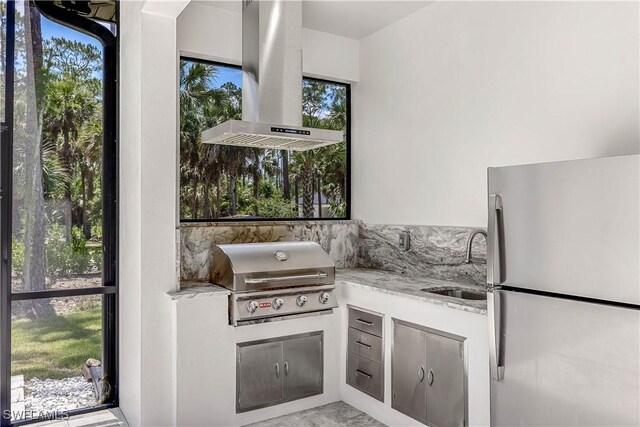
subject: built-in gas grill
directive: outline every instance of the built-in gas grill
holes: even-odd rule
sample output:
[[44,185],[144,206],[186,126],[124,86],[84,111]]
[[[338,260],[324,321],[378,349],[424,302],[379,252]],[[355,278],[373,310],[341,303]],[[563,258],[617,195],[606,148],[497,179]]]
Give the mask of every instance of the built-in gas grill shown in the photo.
[[218,245],[213,248],[213,262],[211,276],[213,282],[231,290],[229,309],[230,323],[235,326],[330,313],[338,305],[335,293],[335,266],[332,260],[316,242],[278,242],[272,243],[238,244]]

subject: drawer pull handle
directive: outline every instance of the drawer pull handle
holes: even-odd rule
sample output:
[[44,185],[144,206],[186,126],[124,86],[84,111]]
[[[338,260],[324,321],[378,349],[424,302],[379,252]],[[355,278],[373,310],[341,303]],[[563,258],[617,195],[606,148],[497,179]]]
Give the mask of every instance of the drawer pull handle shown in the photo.
[[418,378],[420,382],[423,382],[425,377],[425,371],[423,366],[420,366],[419,370],[418,371]]
[[361,375],[367,378],[367,379],[371,379],[372,377],[373,376],[369,374],[358,369],[357,368],[355,372],[357,375]]
[[285,361],[284,366],[284,372],[285,376],[288,376],[289,372],[289,366],[288,361]]
[[276,363],[275,366],[275,374],[276,378],[279,378],[280,374],[280,367],[279,363]]
[[360,341],[359,341],[354,342],[358,345],[359,345],[368,349],[371,349],[372,347],[372,346],[367,344]]
[[427,376],[428,385],[431,386],[433,385],[434,379],[434,373],[432,369],[430,369]]
[[356,322],[358,322],[368,326],[373,326],[374,322],[372,322],[361,319],[357,318],[359,319],[356,319]]

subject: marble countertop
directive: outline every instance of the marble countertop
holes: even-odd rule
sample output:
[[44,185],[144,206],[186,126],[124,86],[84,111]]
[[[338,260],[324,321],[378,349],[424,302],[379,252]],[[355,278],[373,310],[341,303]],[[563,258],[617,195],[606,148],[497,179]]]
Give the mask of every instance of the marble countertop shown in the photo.
[[[478,314],[486,314],[486,301],[466,300],[429,293],[421,290],[425,288],[434,288],[446,286],[454,286],[474,290],[484,290],[483,286],[477,286],[410,274],[404,274],[374,269],[354,268],[336,269],[336,283],[346,283],[374,291],[422,301],[429,303]],[[231,293],[228,289],[206,282],[181,281],[181,290],[167,293],[173,300],[184,299],[206,296],[226,296]]]
[[180,281],[180,289],[181,290],[167,293],[172,300],[187,299],[203,296],[212,296],[216,295],[221,296],[226,296],[230,294],[229,290],[223,287],[208,282]]
[[472,300],[465,300],[430,293],[420,290],[426,288],[435,288],[445,286],[454,286],[474,290],[484,290],[485,287],[435,279],[423,276],[396,273],[380,270],[358,268],[336,269],[336,283],[344,282],[378,292],[405,297],[455,309],[478,314],[486,314],[486,301]]

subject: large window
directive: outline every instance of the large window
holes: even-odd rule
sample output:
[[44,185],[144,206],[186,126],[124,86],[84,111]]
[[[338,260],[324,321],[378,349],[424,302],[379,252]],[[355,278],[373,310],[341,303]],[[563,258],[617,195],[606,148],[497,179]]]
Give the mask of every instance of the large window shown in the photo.
[[[0,420],[2,425],[65,417],[70,414],[112,406],[117,403],[116,340],[117,289],[116,284],[116,196],[115,87],[116,57],[115,18],[99,23],[92,19],[97,6],[69,2],[67,6],[47,1],[0,1],[2,48],[2,144],[0,150],[0,167],[3,193],[0,202],[0,243],[2,256],[0,268]],[[115,12],[115,2],[103,2],[97,7],[108,6]]]
[[349,107],[350,87],[346,84],[303,78],[303,126],[345,131],[346,142],[303,152],[249,148],[202,144],[200,135],[203,130],[232,119],[241,119],[241,68],[182,57],[180,64],[180,213],[182,220],[210,220],[322,218],[344,219],[349,217]]

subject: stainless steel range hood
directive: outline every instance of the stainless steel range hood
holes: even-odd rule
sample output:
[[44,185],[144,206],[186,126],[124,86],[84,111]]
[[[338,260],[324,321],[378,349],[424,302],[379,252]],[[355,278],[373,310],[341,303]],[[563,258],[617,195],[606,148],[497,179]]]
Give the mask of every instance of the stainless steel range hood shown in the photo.
[[262,148],[303,151],[343,142],[344,132],[302,127],[302,5],[300,0],[244,0],[242,16],[242,120],[231,120],[202,132],[203,143]]

